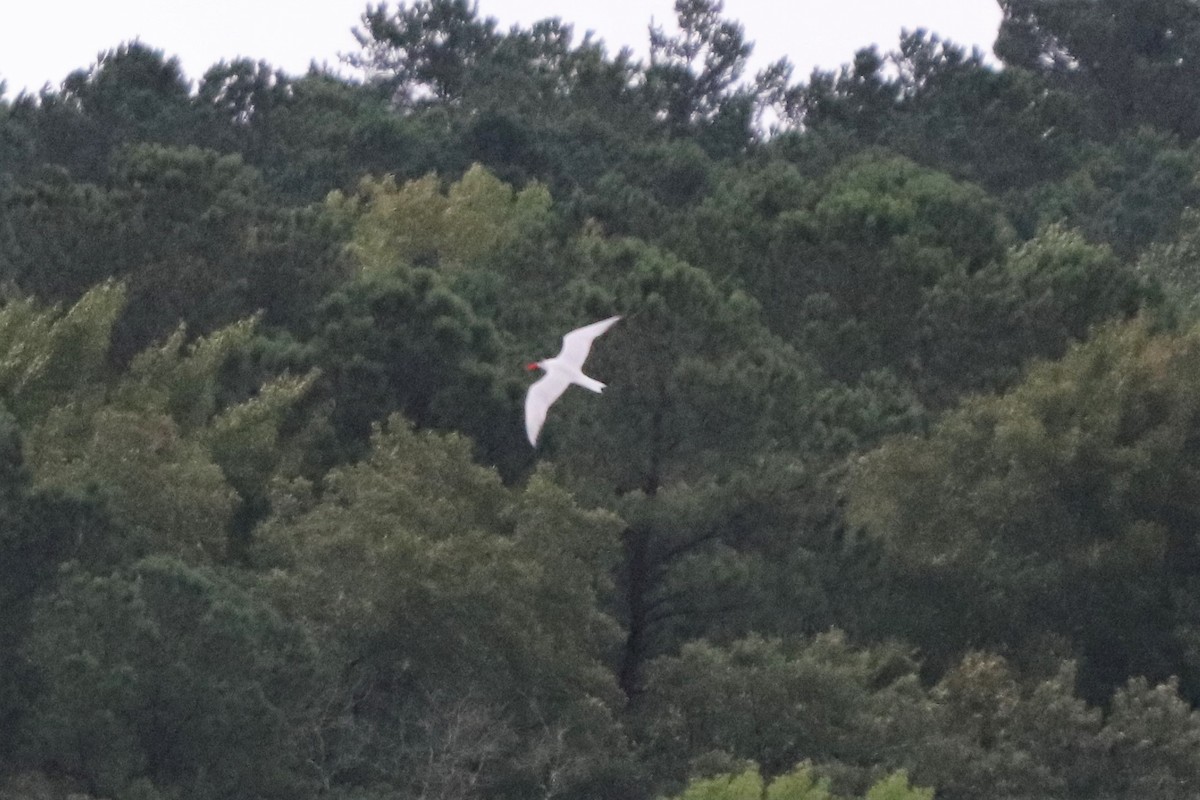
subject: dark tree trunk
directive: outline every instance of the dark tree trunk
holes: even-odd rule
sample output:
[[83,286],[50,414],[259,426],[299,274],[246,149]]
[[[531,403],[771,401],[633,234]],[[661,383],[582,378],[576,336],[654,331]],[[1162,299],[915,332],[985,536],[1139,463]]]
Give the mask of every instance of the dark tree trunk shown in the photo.
[[[635,705],[641,690],[641,668],[647,652],[650,605],[648,601],[653,587],[650,541],[653,533],[649,530],[630,528],[624,534],[625,561],[627,568],[626,580],[627,636],[621,665],[618,676],[619,684],[631,706]],[[663,416],[661,407],[654,412],[651,422],[651,450],[646,477],[642,489],[648,500],[655,497],[660,484],[660,463],[663,434]]]

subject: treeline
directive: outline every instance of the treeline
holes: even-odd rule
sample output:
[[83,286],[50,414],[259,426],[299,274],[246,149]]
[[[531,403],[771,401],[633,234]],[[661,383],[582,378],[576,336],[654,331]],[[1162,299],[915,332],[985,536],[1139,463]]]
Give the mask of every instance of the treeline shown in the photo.
[[[262,62],[217,63],[192,85],[175,60],[141,42],[123,44],[50,89],[0,99],[0,798],[459,800],[853,800],[1180,800],[1200,796],[1200,252],[1200,8],[1187,0],[1004,0],[996,65],[924,30],[904,34],[895,50],[861,49],[843,69],[797,78],[785,60],[747,76],[750,43],[716,0],[678,0],[676,25],[652,29],[646,62],[550,21],[503,30],[466,0],[421,0],[367,8],[358,29],[360,81],[319,71],[291,77]],[[594,348],[587,370],[610,385],[603,397],[567,392],[532,451],[522,429],[523,363],[556,352],[562,332],[615,313],[624,317]]]

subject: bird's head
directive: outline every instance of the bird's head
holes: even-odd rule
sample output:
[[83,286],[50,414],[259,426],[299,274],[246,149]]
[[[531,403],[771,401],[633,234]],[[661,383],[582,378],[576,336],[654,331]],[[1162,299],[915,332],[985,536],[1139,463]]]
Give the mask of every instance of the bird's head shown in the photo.
[[533,371],[541,368],[541,362],[531,362],[525,365],[525,369],[528,371]]

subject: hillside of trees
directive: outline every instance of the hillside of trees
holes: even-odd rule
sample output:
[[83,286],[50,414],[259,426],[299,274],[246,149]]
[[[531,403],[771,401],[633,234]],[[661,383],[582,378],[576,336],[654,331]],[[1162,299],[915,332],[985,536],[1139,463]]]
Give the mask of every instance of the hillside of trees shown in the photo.
[[[994,61],[922,29],[850,55],[842,69],[799,76],[785,60],[748,75],[751,43],[717,0],[677,0],[674,23],[650,28],[648,59],[577,34],[565,18],[505,30],[466,0],[416,0],[365,8],[347,71],[290,75],[251,59],[216,64],[195,81],[153,43],[125,42],[38,94],[0,92],[0,800],[1195,800],[1200,787],[1200,7],[1191,0],[1005,0]],[[562,332],[617,313],[624,318],[594,346],[586,371],[609,385],[602,397],[573,388],[553,408],[536,450],[524,438],[525,363],[557,353]]]

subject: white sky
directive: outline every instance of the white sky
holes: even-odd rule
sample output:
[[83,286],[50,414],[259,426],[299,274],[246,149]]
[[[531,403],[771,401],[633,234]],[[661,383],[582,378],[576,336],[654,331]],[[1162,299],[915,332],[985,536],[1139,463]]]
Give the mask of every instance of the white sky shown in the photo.
[[[263,60],[290,73],[303,73],[311,61],[337,65],[338,55],[358,48],[350,32],[358,23],[368,0],[0,0],[0,80],[6,81],[9,98],[22,89],[35,91],[46,83],[56,86],[72,70],[93,64],[98,53],[135,38],[180,59],[187,76],[195,81],[216,61],[242,56]],[[756,43],[752,71],[784,55],[796,65],[795,79],[807,77],[813,67],[834,68],[851,60],[856,49],[877,42],[885,51],[895,47],[901,28],[924,27],[961,44],[975,45],[990,54],[1001,14],[994,0],[725,0],[724,16],[742,22],[747,39]],[[674,0],[479,0],[480,15],[496,17],[504,29],[555,15],[574,25],[577,41],[589,28],[605,41],[611,54],[625,44],[644,56],[650,19],[671,27]]]

